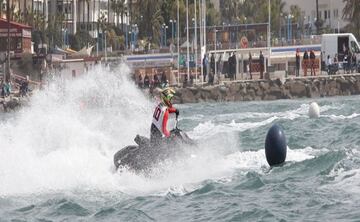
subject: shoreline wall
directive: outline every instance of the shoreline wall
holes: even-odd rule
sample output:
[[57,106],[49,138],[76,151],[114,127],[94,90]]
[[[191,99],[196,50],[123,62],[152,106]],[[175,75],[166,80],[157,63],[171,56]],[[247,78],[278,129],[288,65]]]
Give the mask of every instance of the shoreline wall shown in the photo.
[[[354,74],[352,75],[346,75],[300,78],[288,78],[283,83],[280,79],[272,80],[238,81],[239,82],[224,82],[219,85],[212,85],[196,86],[184,88],[176,88],[176,95],[174,99],[174,103],[185,103],[208,102],[237,101],[250,101],[271,100],[286,99],[309,98],[356,95],[360,94],[360,74]],[[158,95],[158,90],[154,90],[152,95]]]

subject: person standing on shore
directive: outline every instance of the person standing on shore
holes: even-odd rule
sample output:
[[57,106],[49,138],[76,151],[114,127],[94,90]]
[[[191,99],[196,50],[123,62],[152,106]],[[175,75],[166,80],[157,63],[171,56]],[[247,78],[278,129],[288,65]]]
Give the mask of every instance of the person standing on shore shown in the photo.
[[203,70],[203,82],[206,82],[207,69],[207,65],[208,63],[206,54],[204,54],[203,61],[202,60]]
[[1,91],[1,97],[3,97],[4,99],[5,95],[5,85],[2,79],[0,83]]
[[264,57],[262,53],[262,51],[260,51],[260,57],[259,55],[260,65],[260,79],[263,79],[264,66],[265,62],[264,61]]
[[252,57],[251,52],[249,52],[249,56],[248,63],[249,69],[250,79],[254,79],[252,77]]
[[139,88],[143,88],[143,82],[141,72],[138,76],[138,84]]
[[303,62],[304,76],[307,76],[307,70],[309,62],[309,58],[307,50],[306,49],[303,55]]
[[233,79],[232,74],[232,62],[231,53],[228,54],[227,62],[228,66],[227,73],[228,79],[229,77],[231,81]]
[[165,72],[166,71],[162,71],[161,79],[161,83],[164,87],[167,83],[167,78]]
[[11,92],[11,83],[8,79],[8,81],[6,81],[4,85],[5,97],[6,97],[10,96]]
[[351,72],[355,72],[353,71],[357,72],[357,60],[356,62],[357,58],[355,53],[352,54],[352,60],[351,58],[352,64],[351,65],[352,69],[351,67]]
[[232,72],[233,80],[236,80],[236,56],[234,51],[231,57],[231,59],[232,63],[231,61],[232,67],[231,65]]
[[150,86],[150,80],[148,75],[146,74],[145,73],[144,82],[144,88],[149,88]]
[[315,55],[314,51],[312,49],[310,52],[310,64],[311,72],[311,76],[315,76],[316,75],[315,68],[315,61],[316,63],[315,58],[316,58]]
[[210,59],[210,63],[211,73],[215,73],[215,57],[213,52]]
[[297,78],[299,76],[300,64],[300,56],[299,49],[297,49],[296,52],[296,71],[295,69],[296,72],[295,73]]

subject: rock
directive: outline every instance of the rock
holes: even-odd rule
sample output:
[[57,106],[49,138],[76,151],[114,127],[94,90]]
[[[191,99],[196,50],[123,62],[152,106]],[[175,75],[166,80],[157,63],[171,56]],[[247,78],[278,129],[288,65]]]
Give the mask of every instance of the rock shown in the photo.
[[297,81],[293,83],[290,83],[289,88],[290,86],[289,90],[290,88],[290,93],[294,96],[301,97],[305,97],[306,95],[306,87],[304,83],[299,81]]
[[262,81],[262,83],[261,81],[259,85],[262,90],[267,91],[269,88],[270,87],[269,82],[266,82]]
[[276,85],[272,86],[269,88],[269,90],[268,94],[274,96],[279,99],[283,97],[283,93],[281,89],[280,90],[279,86],[274,86]]
[[[203,101],[211,102],[212,101],[241,101],[264,100],[287,99],[306,97],[317,97],[360,94],[360,75],[356,75],[352,76],[338,76],[320,77],[312,79],[287,79],[284,84],[280,79],[272,80],[246,81],[247,82],[230,82],[219,85],[212,85],[194,86],[186,88],[176,88],[177,93],[174,99],[174,103],[189,103]],[[156,96],[160,93],[160,89],[154,89],[151,93]]]
[[233,83],[228,86],[228,87],[231,93],[234,94],[238,92],[240,88],[240,85],[237,83]]
[[272,95],[266,95],[262,98],[265,100],[274,100],[278,99],[276,96]]
[[191,90],[184,90],[184,92],[182,94],[182,103],[195,103],[196,101],[196,99],[194,95]]

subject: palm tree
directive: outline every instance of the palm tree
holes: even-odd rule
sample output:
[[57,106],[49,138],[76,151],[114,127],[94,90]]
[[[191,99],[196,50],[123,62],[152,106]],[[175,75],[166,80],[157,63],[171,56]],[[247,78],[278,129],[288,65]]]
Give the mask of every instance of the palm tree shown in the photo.
[[128,0],[128,8],[129,14],[128,12],[129,18],[129,20],[131,24],[132,14],[132,0]]
[[161,34],[160,29],[161,31],[161,25],[164,23],[163,18],[161,14],[161,10],[159,8],[153,15],[151,19],[150,25],[151,23],[152,34],[154,42],[159,42],[159,46],[160,44],[160,38]]
[[5,5],[5,0],[0,0],[0,18],[2,17],[2,13],[3,9],[2,11],[3,8],[4,3]]
[[90,0],[86,0],[86,4],[87,8],[86,11],[87,9],[87,20],[86,27],[86,31],[89,31],[89,26],[88,28],[90,19],[90,12],[89,14],[90,10]]
[[13,4],[11,4],[10,9],[10,20],[14,21],[12,20],[14,20],[14,16],[16,12],[16,10],[15,12],[16,6]]
[[319,7],[318,0],[316,0],[316,20],[315,25],[317,29],[317,34],[320,34],[320,30],[323,24],[323,23],[319,16]]
[[117,26],[119,25],[119,18],[121,11],[122,13],[122,9],[123,5],[122,4],[123,0],[120,1],[116,0],[111,0],[111,8],[114,12],[117,19],[116,27]]
[[345,8],[344,6],[342,18],[345,19],[350,22],[347,28],[357,36],[358,39],[360,36],[360,22],[359,18],[360,14],[360,2],[356,0],[343,0],[344,4],[345,2]]
[[237,8],[239,1],[237,0],[225,0],[227,1],[223,1],[223,7],[219,10],[221,10],[221,14],[223,18],[222,20],[224,21],[224,20],[228,22],[228,23],[232,23],[238,16],[238,8]]
[[122,30],[124,30],[124,15],[125,15],[127,10],[125,2],[125,0],[120,0],[119,4],[120,3],[121,20],[122,22]]

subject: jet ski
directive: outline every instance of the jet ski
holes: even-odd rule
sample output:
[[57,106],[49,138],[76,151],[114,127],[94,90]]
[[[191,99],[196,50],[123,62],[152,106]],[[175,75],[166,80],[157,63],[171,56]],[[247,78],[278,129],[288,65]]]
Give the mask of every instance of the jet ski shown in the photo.
[[116,168],[124,167],[137,172],[145,171],[149,171],[154,166],[162,161],[163,161],[177,155],[178,153],[182,151],[183,147],[194,146],[196,145],[195,141],[188,137],[188,135],[177,127],[177,119],[176,121],[175,128],[170,131],[170,139],[165,139],[160,143],[155,145],[151,143],[149,138],[143,136],[137,135],[134,139],[137,145],[129,145],[115,153],[114,158],[114,164]]

